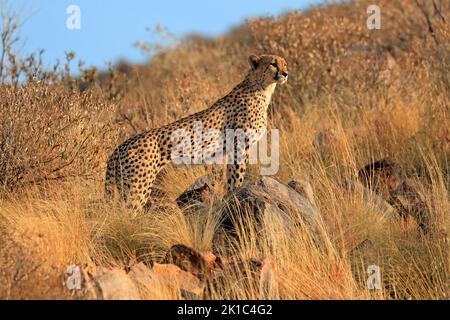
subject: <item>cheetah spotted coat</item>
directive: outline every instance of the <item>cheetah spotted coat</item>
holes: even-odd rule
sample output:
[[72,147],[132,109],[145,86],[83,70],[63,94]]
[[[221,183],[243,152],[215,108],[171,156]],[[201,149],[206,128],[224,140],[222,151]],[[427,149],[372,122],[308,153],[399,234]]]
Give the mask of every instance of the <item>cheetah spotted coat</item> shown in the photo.
[[[235,130],[240,129],[245,132],[266,129],[267,110],[277,83],[285,83],[288,76],[286,63],[283,58],[272,55],[250,56],[249,61],[251,68],[245,79],[228,94],[216,102],[209,108],[181,119],[168,125],[133,136],[120,145],[111,155],[107,164],[105,191],[107,199],[112,199],[116,193],[132,208],[141,209],[150,203],[150,197],[153,184],[157,175],[171,160],[174,147],[181,143],[199,144],[203,154],[214,157],[217,151],[225,147],[225,143],[221,137],[210,134],[211,130],[218,130],[223,133],[222,137],[225,137],[225,132],[229,129]],[[229,192],[243,184],[250,146],[257,140],[249,134],[250,138],[246,136],[244,144],[234,144],[236,158],[227,162],[227,188]],[[201,123],[201,128],[203,135],[201,141],[195,141],[194,132],[196,123]],[[190,139],[185,139],[180,133],[184,129]],[[194,152],[191,157],[199,156]]]

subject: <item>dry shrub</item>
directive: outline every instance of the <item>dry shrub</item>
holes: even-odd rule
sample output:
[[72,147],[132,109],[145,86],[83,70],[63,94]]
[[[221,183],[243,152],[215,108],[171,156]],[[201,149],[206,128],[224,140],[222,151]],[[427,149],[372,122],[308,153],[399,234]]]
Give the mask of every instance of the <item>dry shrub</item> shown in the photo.
[[109,119],[114,105],[98,98],[93,91],[79,92],[68,92],[64,86],[31,83],[20,87],[5,85],[0,86],[0,186],[10,189],[24,184],[39,183],[45,180],[58,180],[76,176],[80,177],[91,178],[97,175],[99,168],[103,168],[106,152],[110,148],[117,130],[112,127]]

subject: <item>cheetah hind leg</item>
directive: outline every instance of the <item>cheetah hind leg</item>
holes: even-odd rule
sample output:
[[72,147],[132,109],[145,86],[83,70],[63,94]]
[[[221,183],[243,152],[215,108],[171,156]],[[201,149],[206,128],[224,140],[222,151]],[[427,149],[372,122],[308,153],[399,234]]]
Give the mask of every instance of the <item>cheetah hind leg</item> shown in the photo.
[[129,186],[124,186],[121,191],[122,199],[125,203],[127,208],[136,212],[141,211],[145,212],[148,207],[148,203],[150,202],[152,186],[155,179],[155,175],[154,174],[147,177],[146,182],[147,185],[144,189],[141,185],[131,183]]
[[161,202],[166,198],[167,194],[164,190],[160,188],[160,184],[164,179],[165,175],[166,177],[167,172],[165,168],[162,168],[157,174],[153,182],[151,187],[148,192],[149,193],[146,204],[143,206],[145,212],[147,212],[156,204]]

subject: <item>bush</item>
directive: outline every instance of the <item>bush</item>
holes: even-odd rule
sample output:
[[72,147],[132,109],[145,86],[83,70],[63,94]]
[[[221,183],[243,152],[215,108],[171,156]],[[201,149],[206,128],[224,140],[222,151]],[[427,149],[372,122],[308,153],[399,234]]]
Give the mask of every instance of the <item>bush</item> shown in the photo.
[[93,89],[81,93],[76,91],[69,93],[66,87],[59,85],[51,85],[36,83],[29,83],[22,86],[0,85],[0,186],[10,189],[24,184],[39,183],[45,180],[58,180],[70,177],[81,177],[92,178],[104,164],[106,151],[111,145],[116,130],[111,125],[110,118],[114,105],[97,96]]

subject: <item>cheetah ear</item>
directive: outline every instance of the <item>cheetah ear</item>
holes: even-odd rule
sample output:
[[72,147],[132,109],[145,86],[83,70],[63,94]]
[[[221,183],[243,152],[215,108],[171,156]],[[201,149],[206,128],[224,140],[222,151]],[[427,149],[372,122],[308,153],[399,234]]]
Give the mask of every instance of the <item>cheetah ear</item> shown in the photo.
[[256,55],[251,55],[248,59],[249,63],[253,70],[255,70],[258,66],[260,61],[260,57]]

